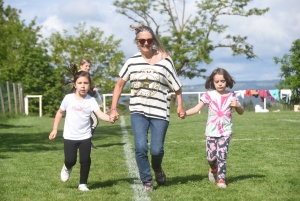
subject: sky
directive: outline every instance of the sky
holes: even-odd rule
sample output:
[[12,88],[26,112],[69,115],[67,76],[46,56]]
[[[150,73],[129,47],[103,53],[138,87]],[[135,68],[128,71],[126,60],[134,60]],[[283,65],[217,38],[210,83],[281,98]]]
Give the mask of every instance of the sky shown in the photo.
[[[288,54],[293,42],[297,39],[300,39],[300,0],[254,0],[245,8],[249,9],[254,7],[262,9],[267,7],[271,10],[262,16],[252,16],[247,18],[234,16],[226,16],[219,18],[219,22],[229,26],[225,33],[219,35],[215,34],[212,39],[215,41],[221,41],[226,34],[248,36],[247,42],[254,46],[254,52],[260,59],[247,60],[245,56],[240,56],[232,57],[231,52],[227,49],[217,49],[211,55],[213,62],[209,64],[200,64],[200,68],[207,68],[207,76],[217,67],[225,68],[233,77],[237,81],[264,80],[271,80],[280,79],[280,65],[275,65],[273,58],[276,57],[282,58],[284,54]],[[17,9],[21,10],[20,18],[27,23],[36,18],[36,25],[42,26],[41,33],[44,38],[50,37],[51,33],[58,32],[62,33],[65,29],[72,35],[73,28],[82,22],[86,22],[87,28],[91,26],[100,28],[105,33],[106,37],[113,35],[115,39],[121,39],[121,50],[125,53],[126,59],[135,54],[138,50],[133,43],[134,32],[129,29],[130,24],[136,24],[131,20],[115,11],[116,9],[112,4],[114,0],[53,0],[49,1],[39,0],[4,0],[4,7],[10,6]],[[187,79],[181,78],[182,84],[187,85],[203,84],[206,81],[202,78]],[[195,7],[194,0],[187,0],[186,8],[186,12],[195,17]],[[180,0],[176,0],[179,6],[181,5]]]

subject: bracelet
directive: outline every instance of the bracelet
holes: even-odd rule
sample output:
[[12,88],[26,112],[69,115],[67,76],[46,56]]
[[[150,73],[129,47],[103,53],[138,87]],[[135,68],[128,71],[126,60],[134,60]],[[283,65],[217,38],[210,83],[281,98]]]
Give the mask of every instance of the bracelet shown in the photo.
[[117,108],[111,108],[110,111],[117,110]]

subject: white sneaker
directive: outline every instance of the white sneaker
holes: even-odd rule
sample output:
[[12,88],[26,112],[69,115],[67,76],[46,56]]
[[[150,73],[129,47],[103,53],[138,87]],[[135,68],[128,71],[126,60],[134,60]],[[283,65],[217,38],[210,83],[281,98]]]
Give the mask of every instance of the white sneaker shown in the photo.
[[217,170],[212,170],[210,167],[208,175],[209,181],[215,183],[217,180]]
[[64,164],[63,167],[61,171],[61,179],[63,182],[67,182],[69,179],[71,171],[72,173],[72,168],[69,169],[68,170]]
[[78,186],[78,190],[83,191],[89,191],[89,190],[87,186],[87,184],[81,184]]

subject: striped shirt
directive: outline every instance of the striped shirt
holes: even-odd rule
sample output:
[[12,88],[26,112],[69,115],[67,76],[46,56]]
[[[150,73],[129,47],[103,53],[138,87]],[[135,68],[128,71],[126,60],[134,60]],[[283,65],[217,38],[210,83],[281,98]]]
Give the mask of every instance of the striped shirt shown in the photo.
[[153,65],[151,65],[145,61],[140,52],[128,59],[120,71],[119,75],[126,83],[129,79],[131,86],[131,91],[130,102],[129,107],[130,113],[139,113],[151,118],[163,119],[169,121],[170,117],[170,97],[169,92],[178,91],[182,85],[178,77],[172,60],[170,56],[169,56]]

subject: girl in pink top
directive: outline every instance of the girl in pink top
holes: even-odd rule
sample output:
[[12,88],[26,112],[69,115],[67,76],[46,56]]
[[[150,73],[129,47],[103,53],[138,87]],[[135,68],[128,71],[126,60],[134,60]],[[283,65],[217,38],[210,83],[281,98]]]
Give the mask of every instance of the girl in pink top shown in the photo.
[[208,91],[200,97],[200,102],[196,106],[186,111],[186,116],[193,115],[197,113],[202,109],[204,105],[208,105],[208,118],[206,126],[205,134],[206,138],[206,147],[207,159],[210,166],[208,177],[211,182],[217,182],[217,186],[220,188],[226,188],[227,186],[225,181],[226,171],[226,156],[227,156],[230,139],[232,135],[232,108],[235,108],[236,112],[241,115],[243,114],[244,110],[235,94],[226,90],[227,87],[232,88],[235,82],[228,72],[224,69],[220,68],[216,68],[207,79],[205,85],[205,89],[212,89],[212,91]]

